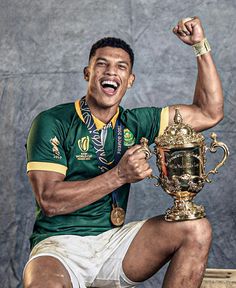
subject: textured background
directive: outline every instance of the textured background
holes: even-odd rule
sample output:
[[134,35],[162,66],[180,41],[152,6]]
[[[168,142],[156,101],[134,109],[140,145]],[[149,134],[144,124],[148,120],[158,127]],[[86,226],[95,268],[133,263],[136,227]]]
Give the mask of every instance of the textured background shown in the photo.
[[[235,0],[184,0],[180,1],[168,0],[126,0],[112,1],[72,0],[68,1],[58,0],[0,0],[0,129],[1,133],[0,144],[0,193],[1,197],[0,208],[0,288],[21,287],[21,274],[29,252],[28,238],[31,232],[34,219],[34,200],[25,171],[26,167],[25,150],[24,146],[31,121],[41,111],[60,103],[73,101],[85,94],[86,84],[83,79],[82,70],[87,63],[88,51],[93,42],[104,36],[118,36],[129,42],[134,50],[136,58],[134,70],[136,74],[136,82],[123,101],[123,107],[137,107],[147,105],[161,106],[176,103],[190,103],[194,90],[196,75],[196,61],[190,47],[184,45],[172,34],[171,29],[179,19],[188,16],[197,15],[202,19],[223,84],[225,99],[225,119],[212,130],[216,131],[220,139],[228,144],[231,153],[229,161],[214,178],[214,183],[207,185],[195,200],[206,206],[208,216],[213,225],[214,237],[208,267],[229,268],[236,268],[235,189],[235,148],[236,138],[235,115],[236,97],[235,93],[236,69],[236,42],[235,38],[236,24],[235,18],[236,4]],[[146,180],[141,183],[133,185],[129,205],[128,220],[141,219],[163,213],[172,202],[169,196],[154,187],[152,182]],[[163,270],[141,286],[146,287],[160,287]],[[218,155],[208,155],[209,168],[223,155],[219,151]],[[205,136],[209,137],[210,131],[205,131]]]

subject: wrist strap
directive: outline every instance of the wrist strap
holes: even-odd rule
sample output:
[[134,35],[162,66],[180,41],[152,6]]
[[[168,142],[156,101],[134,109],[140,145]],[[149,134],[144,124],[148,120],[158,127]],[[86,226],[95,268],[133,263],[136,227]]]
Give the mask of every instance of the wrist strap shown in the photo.
[[203,40],[198,43],[197,43],[193,45],[192,46],[196,57],[200,56],[207,53],[211,51],[211,48],[209,43],[207,39],[208,38],[204,38]]

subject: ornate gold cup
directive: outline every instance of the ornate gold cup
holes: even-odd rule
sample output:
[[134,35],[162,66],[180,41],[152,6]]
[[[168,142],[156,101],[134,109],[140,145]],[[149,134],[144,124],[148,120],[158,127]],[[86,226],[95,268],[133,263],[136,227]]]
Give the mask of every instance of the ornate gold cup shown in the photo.
[[[161,185],[165,192],[172,196],[174,199],[174,206],[166,211],[165,218],[166,221],[179,221],[197,219],[205,217],[205,210],[203,206],[194,204],[193,199],[197,193],[201,191],[206,181],[210,184],[211,180],[207,177],[211,174],[216,174],[218,170],[224,163],[228,157],[229,153],[227,146],[223,143],[216,140],[217,136],[215,133],[211,133],[212,142],[209,148],[205,145],[204,136],[200,133],[198,133],[188,125],[183,123],[183,120],[177,108],[176,110],[174,120],[174,124],[167,127],[162,135],[155,138],[155,144],[154,153],[156,156],[156,164],[160,173],[159,177],[153,175],[150,177],[158,180],[156,186]],[[215,153],[218,147],[223,149],[223,159],[217,164],[215,168],[206,173],[205,171],[206,157],[206,150]],[[148,140],[142,137],[141,144],[144,150],[147,154],[147,158],[152,154],[148,147]]]

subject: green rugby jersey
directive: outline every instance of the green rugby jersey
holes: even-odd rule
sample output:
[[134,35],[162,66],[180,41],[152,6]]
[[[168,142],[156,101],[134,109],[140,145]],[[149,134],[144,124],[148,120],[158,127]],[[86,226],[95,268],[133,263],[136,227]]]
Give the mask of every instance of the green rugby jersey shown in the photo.
[[[84,122],[80,108],[79,99],[74,103],[62,104],[40,113],[34,120],[31,127],[27,141],[27,172],[33,170],[40,170],[57,172],[65,175],[64,181],[84,180],[98,176],[102,173],[98,167],[97,157],[87,128]],[[67,234],[84,236],[91,235],[97,235],[114,227],[110,221],[110,215],[112,208],[112,198],[110,194],[95,202],[70,214],[47,217],[43,212],[37,203],[36,206],[36,219],[31,240],[31,246],[36,245],[40,241],[50,236]],[[149,140],[149,144],[153,143],[156,136],[161,134],[168,124],[168,107],[162,109],[153,107],[145,108],[139,108],[128,110],[119,107],[118,111],[111,121],[113,129],[118,116],[124,127],[123,153],[131,146],[140,143],[141,137],[145,137]],[[113,162],[115,150],[117,144],[115,138],[114,131],[111,127],[107,135],[104,148],[108,161]],[[130,185],[127,184],[119,188],[118,195],[118,204],[126,211]],[[93,116],[96,127],[99,131],[105,124]]]

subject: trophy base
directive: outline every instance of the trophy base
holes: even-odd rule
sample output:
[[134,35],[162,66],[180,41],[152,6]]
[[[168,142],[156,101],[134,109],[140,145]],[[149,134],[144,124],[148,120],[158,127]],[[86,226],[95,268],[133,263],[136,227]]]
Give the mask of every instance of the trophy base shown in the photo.
[[204,207],[201,205],[197,205],[192,202],[193,201],[180,199],[175,199],[174,202],[174,206],[166,211],[165,218],[166,221],[182,221],[200,219],[205,217],[206,216]]

